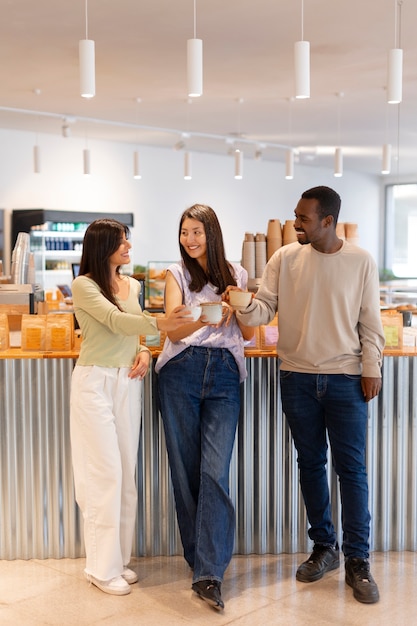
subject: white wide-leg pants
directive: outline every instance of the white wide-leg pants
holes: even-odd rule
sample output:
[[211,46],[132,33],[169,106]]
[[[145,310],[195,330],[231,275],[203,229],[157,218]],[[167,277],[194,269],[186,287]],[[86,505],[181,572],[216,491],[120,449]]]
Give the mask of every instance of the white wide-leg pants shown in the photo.
[[83,514],[86,557],[86,573],[105,581],[122,574],[123,568],[130,562],[135,523],[137,502],[137,490],[135,480],[135,472],[141,420],[141,394],[142,384],[139,379],[128,379],[129,368],[109,368],[76,365],[73,372],[71,390],[70,431],[76,500]]

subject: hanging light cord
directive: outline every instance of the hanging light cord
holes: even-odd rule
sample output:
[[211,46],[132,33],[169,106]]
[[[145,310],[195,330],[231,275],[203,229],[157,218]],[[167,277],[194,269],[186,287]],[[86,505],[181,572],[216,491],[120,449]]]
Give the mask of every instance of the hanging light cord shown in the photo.
[[196,0],[194,0],[194,15],[193,19],[194,23],[194,39],[196,39]]
[[88,40],[88,0],[85,0],[85,22],[86,36],[86,40]]
[[401,44],[401,16],[402,0],[395,0],[395,7],[394,30],[394,48],[400,48]]
[[301,0],[301,41],[304,41],[304,0]]
[[343,92],[342,94],[341,92],[337,94],[339,101],[338,99],[337,118],[337,132],[338,146],[341,147],[341,99],[343,96]]
[[[396,40],[395,44],[399,49],[401,46],[401,18],[402,0],[395,0],[395,28]],[[397,150],[396,167],[397,177],[399,176],[400,160],[400,116],[401,108],[399,103],[397,109],[397,125],[396,152]]]

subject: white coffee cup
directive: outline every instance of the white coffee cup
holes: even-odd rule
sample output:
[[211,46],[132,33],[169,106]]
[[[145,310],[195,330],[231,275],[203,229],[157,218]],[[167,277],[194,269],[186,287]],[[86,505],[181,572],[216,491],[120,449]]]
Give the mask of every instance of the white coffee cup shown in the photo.
[[205,302],[201,304],[202,316],[204,316],[206,322],[212,324],[216,324],[220,322],[223,316],[223,310],[224,306],[222,302]]
[[252,293],[248,291],[244,291],[230,290],[228,294],[229,298],[229,302],[234,309],[242,309],[247,307],[251,303],[252,297]]
[[202,309],[201,311],[201,307],[197,305],[198,306],[195,306],[187,307],[187,311],[188,310],[191,317],[192,317],[193,321],[197,321],[201,315]]

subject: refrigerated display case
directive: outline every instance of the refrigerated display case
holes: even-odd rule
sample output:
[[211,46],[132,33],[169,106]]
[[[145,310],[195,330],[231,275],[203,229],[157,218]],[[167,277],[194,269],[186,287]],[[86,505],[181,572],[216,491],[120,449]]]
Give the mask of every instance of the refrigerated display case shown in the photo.
[[130,227],[134,225],[134,217],[132,213],[117,213],[111,215],[107,213],[79,212],[41,209],[14,209],[12,213],[12,250],[19,232],[26,232],[30,234],[30,251],[34,254],[35,274],[36,283],[41,286],[43,290],[54,290],[58,284],[70,284],[73,278],[72,265],[80,262],[84,233],[89,223],[100,218],[112,217]]

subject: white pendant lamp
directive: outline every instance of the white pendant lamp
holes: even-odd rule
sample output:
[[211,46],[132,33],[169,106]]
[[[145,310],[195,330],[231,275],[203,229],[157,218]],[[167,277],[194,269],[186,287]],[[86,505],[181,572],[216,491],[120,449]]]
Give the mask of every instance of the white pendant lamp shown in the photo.
[[134,151],[133,158],[133,175],[134,179],[138,179],[138,180],[142,178],[140,171],[140,166],[139,155],[138,151]]
[[187,40],[187,75],[188,97],[200,97],[203,93],[203,44],[202,40],[196,38],[196,0],[194,0],[194,38]]
[[303,24],[304,20],[304,2],[301,0],[301,41],[295,42],[294,47],[295,85],[295,97],[298,99],[305,99],[310,97],[310,43],[304,40]]
[[342,150],[339,146],[335,149],[334,160],[334,176],[337,177],[342,177],[343,175],[343,155]]
[[402,100],[403,55],[403,51],[399,46],[399,36],[398,32],[400,27],[400,22],[401,20],[398,14],[401,9],[402,2],[399,0],[395,0],[395,17],[394,21],[395,41],[395,47],[389,51],[388,56],[387,98],[387,102],[390,104],[399,104]]
[[95,96],[95,44],[93,40],[88,39],[88,0],[85,0],[86,38],[79,41],[79,61],[80,83],[80,93],[83,98],[91,98]]
[[237,180],[241,180],[243,177],[243,152],[238,149],[236,149],[234,153],[235,167],[235,173],[234,178]]
[[390,104],[399,104],[402,100],[402,83],[403,61],[403,53],[402,49],[396,48],[390,50],[388,54],[388,68],[387,91],[387,102]]
[[286,158],[285,179],[290,180],[292,180],[294,176],[294,153],[293,149],[288,149],[286,153]]
[[83,172],[85,176],[90,176],[91,174],[90,159],[90,150],[86,147],[83,151]]
[[184,154],[184,180],[191,180],[192,178],[192,160],[191,155],[187,150]]
[[34,145],[33,152],[33,161],[34,173],[38,174],[41,172],[40,157],[40,149],[39,145]]
[[391,144],[387,144],[389,143],[383,145],[382,156],[382,163],[381,174],[386,175],[390,173],[391,169],[391,158],[392,148]]

